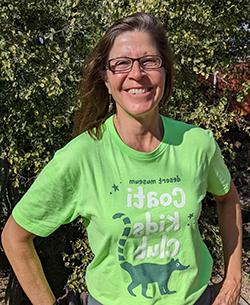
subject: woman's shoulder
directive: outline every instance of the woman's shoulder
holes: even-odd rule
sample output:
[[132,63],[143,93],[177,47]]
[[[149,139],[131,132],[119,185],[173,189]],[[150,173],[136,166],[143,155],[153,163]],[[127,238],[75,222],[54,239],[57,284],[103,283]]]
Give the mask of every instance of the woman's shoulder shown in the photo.
[[192,124],[178,120],[173,119],[165,116],[161,117],[163,118],[164,125],[170,141],[174,144],[175,143],[185,143],[194,144],[195,146],[199,145],[199,146],[203,145],[207,146],[211,145],[211,142],[214,142],[213,134],[211,130],[203,128],[194,124]]
[[95,153],[98,149],[98,147],[102,141],[93,139],[87,132],[84,132],[71,140],[64,146],[55,152],[53,159],[60,162],[65,164],[65,166],[73,166],[83,162],[89,159],[93,159]]
[[95,144],[95,140],[87,133],[89,132],[84,132],[70,140],[69,142],[65,144],[66,145],[59,150],[59,151],[64,152],[69,152],[75,154],[80,153],[84,150]]

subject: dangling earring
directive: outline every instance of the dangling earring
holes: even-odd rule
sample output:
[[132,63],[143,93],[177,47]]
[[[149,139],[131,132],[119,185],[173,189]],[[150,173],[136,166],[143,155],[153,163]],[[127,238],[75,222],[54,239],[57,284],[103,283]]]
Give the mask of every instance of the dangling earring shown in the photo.
[[113,109],[113,103],[112,96],[110,93],[109,97],[109,101],[108,112],[110,113]]

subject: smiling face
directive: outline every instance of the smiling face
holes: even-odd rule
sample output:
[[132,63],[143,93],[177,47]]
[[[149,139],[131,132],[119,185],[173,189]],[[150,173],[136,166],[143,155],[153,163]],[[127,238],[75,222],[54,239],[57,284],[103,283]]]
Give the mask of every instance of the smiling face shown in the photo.
[[[134,61],[131,71],[123,73],[114,73],[110,70],[106,70],[105,83],[116,104],[116,112],[119,117],[125,116],[142,117],[158,114],[158,105],[164,93],[165,81],[165,71],[163,67],[152,70],[143,70],[140,66],[138,61]],[[120,57],[124,57],[137,58],[148,55],[160,55],[154,40],[148,32],[129,31],[121,34],[116,38],[109,54],[109,59]]]

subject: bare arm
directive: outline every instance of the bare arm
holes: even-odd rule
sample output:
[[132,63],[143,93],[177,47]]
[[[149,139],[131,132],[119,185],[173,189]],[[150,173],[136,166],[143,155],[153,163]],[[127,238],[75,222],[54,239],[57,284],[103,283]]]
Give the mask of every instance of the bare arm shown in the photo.
[[212,305],[234,305],[238,304],[240,296],[241,284],[241,264],[242,242],[242,224],[240,203],[238,194],[236,189],[233,183],[231,183],[230,191],[226,195],[222,196],[214,196],[217,203],[217,210],[218,216],[221,235],[223,244],[224,256],[224,265],[225,271],[224,280],[220,292]]
[[49,286],[42,269],[41,263],[38,256],[33,243],[33,240],[35,236],[18,225],[15,221],[11,215],[4,228],[2,235],[2,242],[4,250],[17,277],[23,289],[28,297],[31,301],[33,305],[51,305],[55,302],[55,298]]

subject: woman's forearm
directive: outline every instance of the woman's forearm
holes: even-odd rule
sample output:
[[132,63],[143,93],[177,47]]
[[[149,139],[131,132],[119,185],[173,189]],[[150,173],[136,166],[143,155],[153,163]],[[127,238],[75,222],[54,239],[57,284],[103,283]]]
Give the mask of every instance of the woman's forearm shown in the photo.
[[235,187],[232,182],[229,193],[224,196],[215,196],[217,203],[217,207],[220,230],[221,235],[223,244],[224,258],[224,279],[222,285],[218,295],[212,305],[237,305],[239,301],[241,288],[241,264],[242,242],[242,229],[241,210],[240,206],[239,197]]
[[55,302],[55,298],[49,286],[44,274],[39,257],[38,256],[33,243],[33,239],[31,234],[23,229],[15,223],[14,219],[10,217],[6,224],[2,234],[2,242],[5,252],[16,275],[18,280],[27,296],[31,301],[33,305],[51,305]]
[[232,183],[231,189],[229,194],[220,200],[219,201],[217,197],[217,207],[220,230],[221,235],[223,244],[224,257],[225,279],[233,279],[237,281],[241,279],[241,266],[242,244],[242,228],[241,209],[240,204],[239,197],[234,185]]

